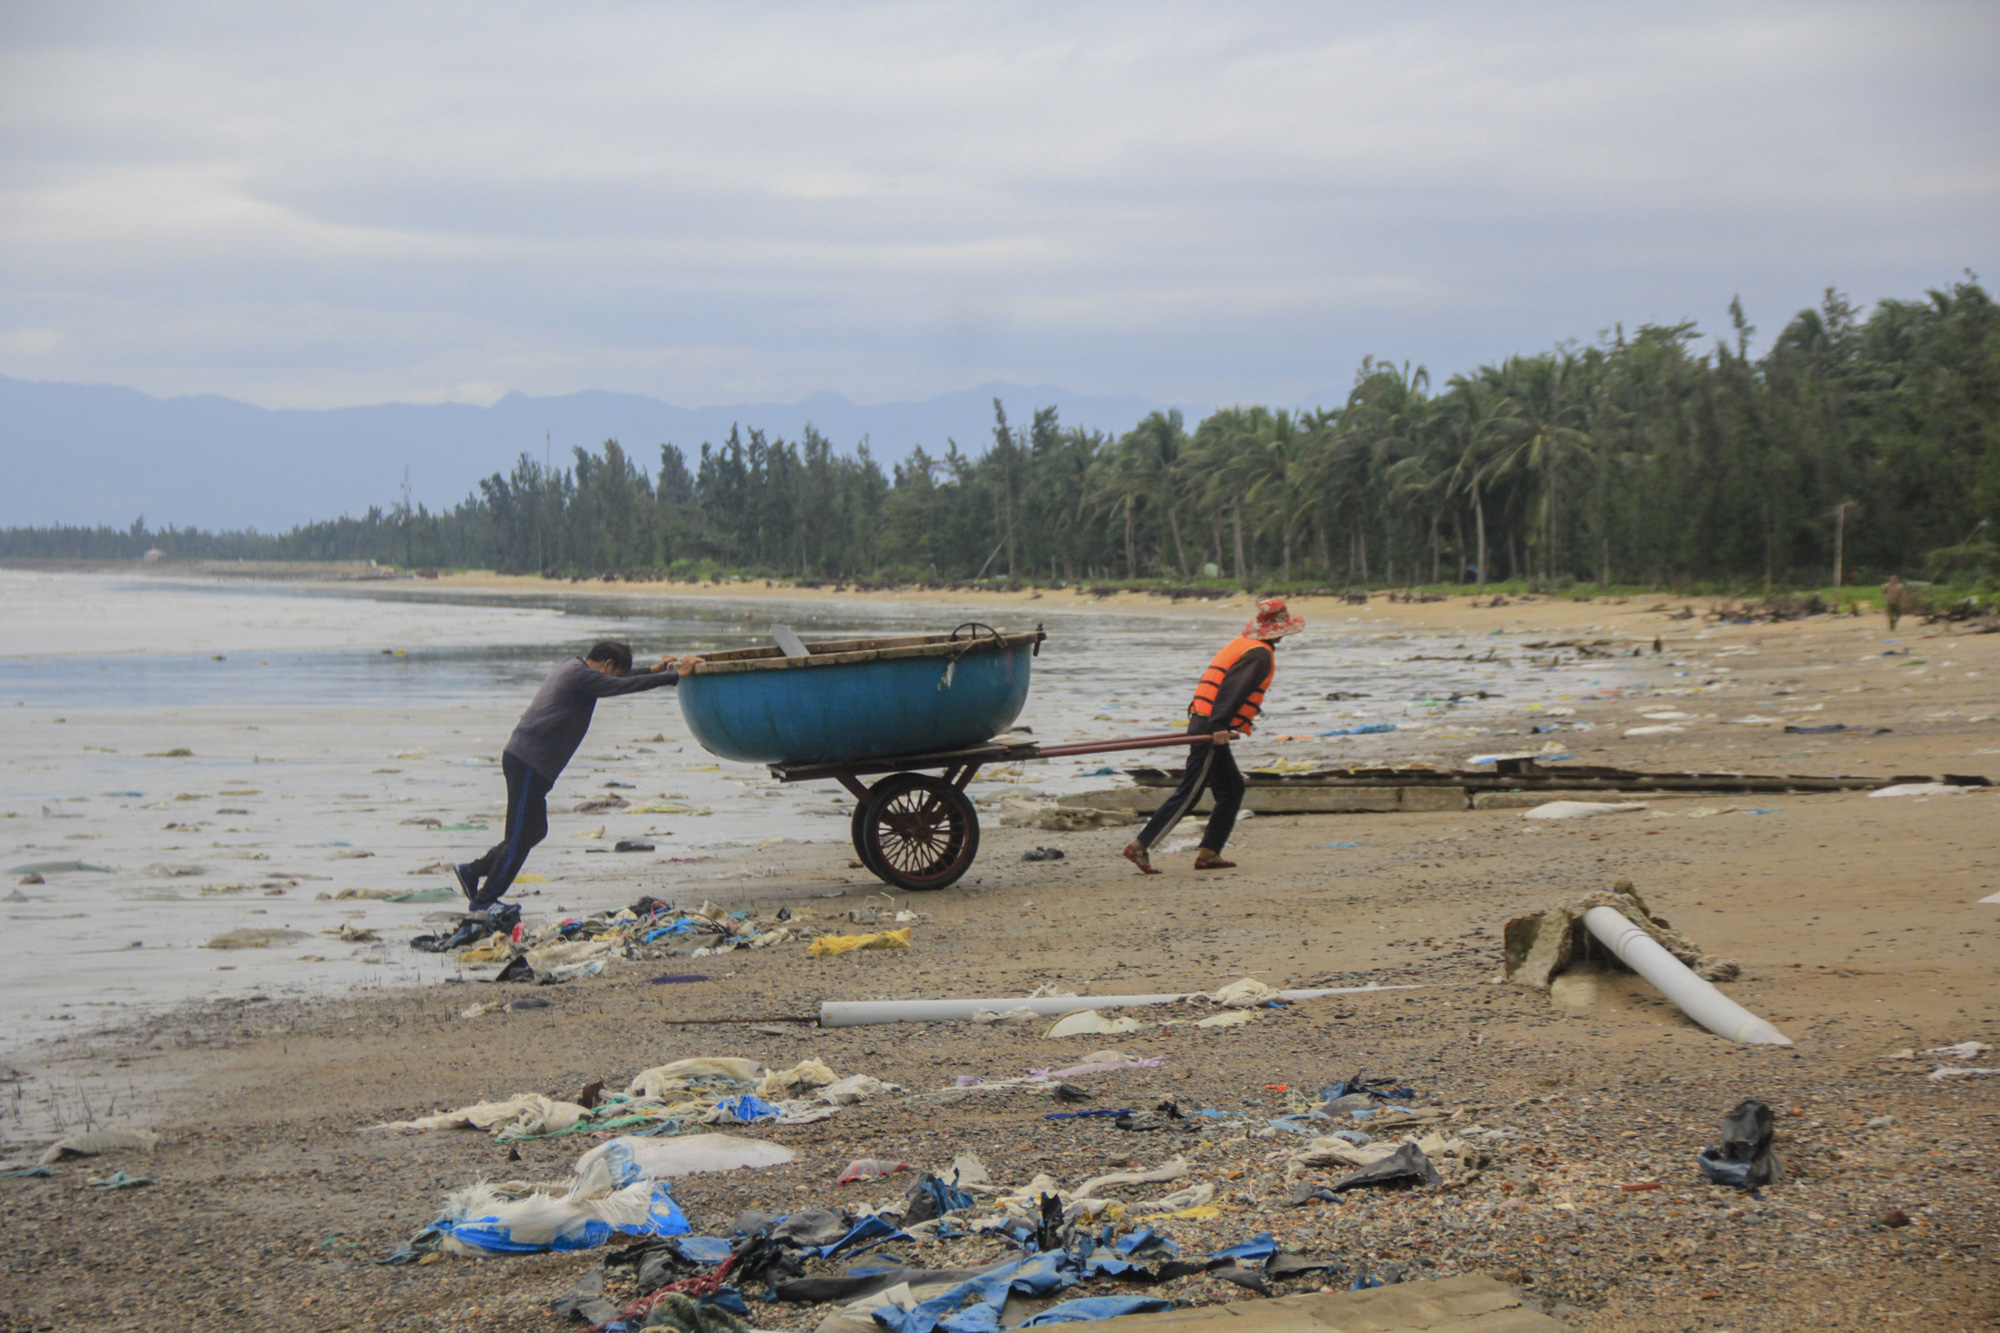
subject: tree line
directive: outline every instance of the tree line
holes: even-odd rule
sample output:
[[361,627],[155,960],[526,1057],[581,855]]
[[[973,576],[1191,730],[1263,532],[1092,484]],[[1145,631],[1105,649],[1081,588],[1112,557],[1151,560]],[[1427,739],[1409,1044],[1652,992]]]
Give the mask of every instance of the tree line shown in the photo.
[[136,558],[153,548],[170,558],[365,559],[407,567],[473,567],[558,576],[713,577],[726,571],[816,581],[959,583],[1222,579],[1258,586],[1529,583],[1823,585],[1839,552],[1856,576],[1991,577],[2000,565],[2000,326],[1992,297],[1970,276],[1915,300],[1884,300],[1864,315],[1835,290],[1793,318],[1760,357],[1749,354],[1754,329],[1732,301],[1730,334],[1705,347],[1694,322],[1612,330],[1592,343],[1509,357],[1436,383],[1422,366],[1366,359],[1341,407],[1310,411],[1232,405],[1189,425],[1178,412],[1156,412],[1120,436],[1061,424],[1054,408],[1012,423],[996,400],[992,435],[975,454],[951,440],[883,469],[865,445],[847,456],[809,426],[796,442],[740,429],[690,455],[665,443],[650,470],[614,440],[553,467],[525,455],[447,511],[384,508],[275,533],[56,527],[0,530],[0,557]]

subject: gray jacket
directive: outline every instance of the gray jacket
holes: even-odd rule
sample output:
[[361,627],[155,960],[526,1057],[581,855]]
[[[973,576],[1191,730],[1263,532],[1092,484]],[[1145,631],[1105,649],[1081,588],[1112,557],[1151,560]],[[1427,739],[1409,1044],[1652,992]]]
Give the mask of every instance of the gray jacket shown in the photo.
[[676,685],[679,673],[672,669],[656,672],[637,672],[621,677],[606,676],[578,657],[563,662],[547,676],[517,725],[504,748],[550,782],[563,770],[581,744],[592,721],[596,699]]

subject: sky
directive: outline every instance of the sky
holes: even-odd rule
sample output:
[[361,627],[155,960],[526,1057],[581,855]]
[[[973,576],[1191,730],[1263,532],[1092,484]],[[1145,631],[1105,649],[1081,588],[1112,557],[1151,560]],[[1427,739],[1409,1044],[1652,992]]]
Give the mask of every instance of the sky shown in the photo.
[[139,3],[0,0],[0,374],[311,408],[393,401],[490,403],[503,394],[615,389],[690,407],[839,393],[860,403],[919,398],[997,379],[1175,402],[1286,404],[1349,385],[1364,354],[1452,371],[1611,328],[1692,319],[1719,333],[1737,293],[1765,342],[1831,284],[1864,305],[2000,269],[2000,4],[1363,4],[815,3]]

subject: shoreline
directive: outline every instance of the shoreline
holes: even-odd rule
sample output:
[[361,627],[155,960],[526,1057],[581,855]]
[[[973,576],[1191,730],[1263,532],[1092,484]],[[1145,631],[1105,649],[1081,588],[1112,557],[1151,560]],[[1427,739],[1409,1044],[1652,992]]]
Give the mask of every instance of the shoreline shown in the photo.
[[[1719,1323],[1743,1333],[1856,1328],[1915,1306],[1930,1329],[1977,1329],[2000,1289],[1991,1262],[2000,1228],[1978,1157],[2000,1117],[2000,1079],[1928,1080],[1932,1061],[1883,1057],[2000,1034],[2000,909],[1978,901],[2000,889],[1989,835],[2000,792],[1884,801],[1862,793],[1664,801],[1635,814],[1540,826],[1512,810],[1257,817],[1238,826],[1239,871],[1196,877],[1181,852],[1161,856],[1166,875],[1143,881],[1117,856],[1123,830],[1061,833],[987,825],[981,861],[958,887],[893,900],[921,914],[910,950],[810,958],[799,943],[708,958],[634,961],[549,989],[443,982],[280,1001],[204,1004],[14,1062],[21,1097],[90,1094],[99,1122],[153,1125],[165,1138],[154,1152],[77,1161],[50,1178],[0,1181],[22,1241],[1,1263],[9,1315],[62,1327],[369,1328],[550,1329],[547,1301],[601,1265],[604,1251],[391,1268],[374,1263],[435,1214],[442,1195],[482,1178],[561,1179],[589,1140],[498,1142],[474,1130],[362,1136],[361,1127],[530,1091],[565,1098],[680,1057],[737,1054],[780,1069],[809,1057],[910,1090],[807,1126],[730,1130],[792,1147],[799,1160],[770,1170],[683,1178],[674,1193],[700,1234],[722,1234],[742,1207],[852,1206],[900,1199],[908,1178],[841,1190],[832,1180],[849,1159],[893,1155],[935,1171],[969,1148],[1007,1185],[1045,1171],[1068,1185],[1124,1159],[1143,1169],[1180,1154],[1219,1212],[1159,1224],[1195,1254],[1268,1230],[1307,1252],[1427,1276],[1494,1271],[1593,1333],[1658,1333]],[[1570,632],[1625,611],[1632,644],[1662,631],[1668,649],[1647,690],[1575,700],[1562,737],[1582,763],[1709,771],[1996,772],[2000,638],[1910,625],[1885,657],[1881,622],[1845,618],[1740,626],[1669,620],[1646,605],[1536,601],[1500,608],[1392,604],[1459,629]],[[1338,1204],[1290,1206],[1289,1138],[1125,1133],[1102,1121],[1049,1122],[1046,1097],[936,1102],[961,1076],[1006,1077],[1071,1062],[1110,1045],[1166,1064],[1079,1079],[1094,1108],[1213,1107],[1257,1125],[1292,1108],[1292,1094],[1367,1071],[1414,1086],[1420,1104],[1461,1110],[1451,1132],[1503,1131],[1483,1176],[1456,1189],[1359,1193]],[[1795,1039],[1792,1050],[1738,1047],[1691,1026],[1633,978],[1600,978],[1582,1000],[1493,984],[1503,923],[1625,878],[1696,944],[1744,965],[1725,991]],[[1040,1025],[759,1030],[744,1017],[810,1014],[820,1000],[1024,994],[1047,982],[1095,994],[1209,989],[1249,974],[1277,986],[1412,980],[1430,989],[1317,1000],[1237,1028],[1042,1039]],[[889,898],[828,830],[826,841],[744,849],[698,866],[606,866],[622,893],[847,912]],[[1746,1095],[1776,1108],[1787,1181],[1756,1199],[1702,1183],[1692,1157]],[[759,1328],[810,1330],[824,1307],[755,1304]],[[1201,1304],[1255,1299],[1240,1288],[1196,1276],[1164,1293]],[[547,1009],[460,1017],[491,993],[548,999]],[[100,1194],[85,1183],[120,1167],[155,1185]],[[975,1257],[972,1249],[924,1245],[906,1251],[916,1264]],[[1664,711],[1686,714],[1679,732],[1626,735]],[[1353,626],[1388,636],[1428,629],[1382,616]],[[1786,721],[1847,724],[1840,734],[1788,735]],[[1329,604],[1319,625],[1343,629],[1361,608]],[[1243,608],[1174,608],[1202,626]],[[652,973],[686,971],[703,983],[649,986]],[[179,1253],[134,1263],[171,1230]],[[1065,851],[1061,861],[1022,861],[1040,845]]]

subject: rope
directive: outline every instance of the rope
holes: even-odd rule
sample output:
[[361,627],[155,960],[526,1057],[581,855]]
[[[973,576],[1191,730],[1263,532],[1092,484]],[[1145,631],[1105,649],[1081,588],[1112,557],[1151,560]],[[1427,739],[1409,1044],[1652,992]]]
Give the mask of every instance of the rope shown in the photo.
[[669,1295],[679,1293],[699,1298],[713,1295],[723,1287],[725,1279],[737,1262],[739,1256],[732,1254],[710,1274],[691,1276],[663,1286],[620,1311],[614,1318],[588,1327],[583,1333],[602,1333],[612,1323],[642,1319]]

